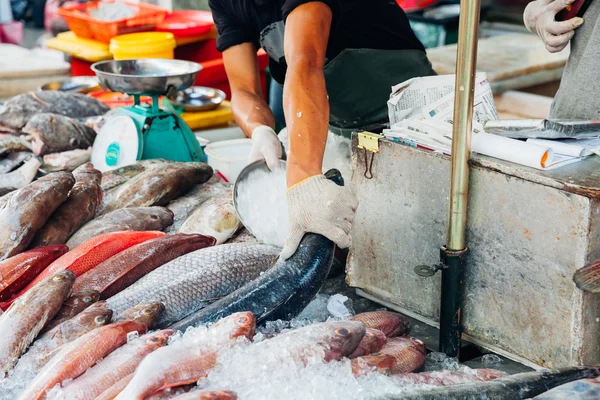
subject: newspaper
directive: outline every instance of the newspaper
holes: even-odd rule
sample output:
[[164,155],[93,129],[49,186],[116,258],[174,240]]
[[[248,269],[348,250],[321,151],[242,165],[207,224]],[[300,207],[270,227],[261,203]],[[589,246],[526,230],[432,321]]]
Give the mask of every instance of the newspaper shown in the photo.
[[[388,112],[390,121],[392,125],[407,119],[434,119],[449,122],[453,121],[455,75],[440,75],[438,76],[424,77],[411,79],[393,87],[388,104]],[[478,73],[475,80],[474,99],[474,119],[482,123],[489,120],[497,120],[498,116],[492,92],[485,73]]]

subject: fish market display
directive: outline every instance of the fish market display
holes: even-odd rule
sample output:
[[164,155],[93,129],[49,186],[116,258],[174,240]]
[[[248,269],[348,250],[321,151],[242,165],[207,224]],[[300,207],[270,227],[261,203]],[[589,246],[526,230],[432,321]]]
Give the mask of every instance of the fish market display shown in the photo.
[[187,193],[169,203],[167,207],[173,212],[174,216],[173,224],[164,231],[169,234],[178,232],[181,227],[188,217],[202,204],[213,197],[221,193],[227,189],[229,185],[223,182],[219,175],[216,174],[203,184],[197,185]]
[[365,335],[356,349],[348,358],[355,358],[363,356],[370,354],[379,352],[387,342],[387,338],[383,332],[373,329],[367,327]]
[[69,271],[62,271],[47,278],[11,306],[0,318],[0,376],[4,375],[14,365],[21,354],[31,343],[47,322],[56,315],[64,301],[68,296],[75,278],[74,274]]
[[163,389],[195,382],[206,375],[215,366],[217,353],[227,346],[231,346],[238,342],[233,339],[244,337],[251,341],[255,331],[255,317],[250,313],[237,313],[220,321],[206,331],[206,340],[184,340],[162,348],[152,353],[141,362],[132,379],[126,387],[115,399],[120,400],[141,400]]
[[31,144],[19,137],[13,135],[5,134],[0,134],[0,156],[6,155],[7,153],[20,152],[31,152]]
[[463,371],[459,370],[455,371],[451,370],[435,371],[419,373],[413,373],[399,374],[394,376],[394,382],[399,384],[406,385],[425,384],[435,386],[446,386],[464,383],[483,381],[489,381],[504,377],[506,374],[500,371],[485,369],[472,370],[466,367]]
[[86,149],[77,149],[58,153],[48,154],[43,156],[43,163],[40,169],[47,172],[66,171],[72,171],[78,167],[90,161],[91,157],[92,148],[90,147]]
[[160,315],[164,310],[165,308],[163,304],[159,302],[148,302],[144,303],[141,303],[123,312],[116,317],[114,321],[132,320],[144,324],[149,329],[154,327]]
[[87,290],[89,291],[84,291],[71,295],[63,304],[55,318],[46,325],[42,332],[43,333],[50,330],[64,322],[74,317],[93,304],[97,302],[100,298],[100,292],[93,290]]
[[397,313],[386,311],[375,311],[371,312],[367,312],[355,315],[349,319],[363,323],[365,327],[375,329],[384,333],[387,337],[391,337],[407,335],[410,333],[411,325],[409,321],[403,316]]
[[0,262],[0,301],[6,301],[32,281],[36,276],[55,260],[67,252],[68,248],[63,245],[56,245],[37,249],[24,252]]
[[38,158],[32,157],[17,169],[11,172],[4,174],[0,177],[0,195],[2,195],[21,188],[31,183],[36,175],[41,163]]
[[418,400],[435,400],[442,399],[455,400],[514,399],[525,399],[534,397],[555,387],[577,380],[597,377],[600,373],[597,367],[582,367],[564,368],[547,372],[532,372],[518,374],[486,382],[476,382],[429,389],[415,390],[401,396],[387,395],[375,397],[379,400],[395,399]]
[[189,162],[191,163],[175,163],[169,164],[161,168],[153,169],[144,172],[131,179],[131,180],[119,186],[111,200],[107,202],[101,212],[103,214],[119,209],[124,208],[158,206],[164,205],[182,194],[192,186],[198,184],[206,182],[213,174],[212,168],[206,164]]
[[72,249],[93,238],[100,235],[112,232],[127,231],[161,231],[172,223],[173,219],[173,213],[169,210],[163,207],[140,207],[138,208],[133,208],[117,210],[99,217],[89,222],[79,229],[67,242],[67,246]]
[[232,400],[236,400],[238,399],[237,395],[233,392],[229,391],[211,391],[207,392],[195,391],[194,392],[186,393],[173,398],[173,400]]
[[381,353],[389,355],[394,357],[396,362],[394,366],[390,371],[391,374],[396,374],[414,372],[423,366],[426,356],[426,351],[424,343],[417,339],[406,337],[396,337],[394,338],[390,338],[381,350]]
[[67,239],[84,224],[88,222],[94,217],[99,206],[102,200],[102,192],[100,185],[101,173],[93,168],[93,164],[87,163],[74,170],[73,175],[76,180],[75,184],[69,193],[67,200],[61,205],[57,209],[43,227],[36,234],[30,245],[33,248],[66,243]]
[[130,373],[132,374],[126,376],[111,386],[99,395],[95,400],[111,400],[115,399],[118,394],[122,392],[124,388],[128,385],[131,380],[133,379],[134,373]]
[[25,126],[23,127],[22,132],[32,137],[32,147],[33,153],[37,156],[43,156],[47,154],[67,151],[77,149],[87,149],[92,145],[96,136],[96,132],[84,124],[74,119],[61,115],[49,113],[40,113],[30,118]]
[[557,387],[534,398],[536,400],[595,400],[600,398],[600,381],[597,379],[584,379],[565,384]]
[[276,247],[264,245],[230,244],[201,249],[175,259],[149,273],[134,284],[107,300],[109,307],[118,313],[143,301],[162,301],[165,305],[165,310],[158,323],[161,328],[179,320],[219,298],[227,295],[236,289],[250,282],[271,267],[279,252]]
[[233,202],[233,189],[231,187],[223,191],[223,193],[213,197],[202,204],[187,218],[179,230],[180,233],[197,233],[214,237],[217,239],[217,244],[225,243],[240,228],[240,222],[237,216]]
[[77,292],[92,289],[100,291],[103,299],[111,297],[134,283],[142,277],[164,264],[183,255],[202,248],[215,245],[215,238],[198,235],[176,234],[147,241],[132,247],[110,258],[77,278],[73,291]]
[[107,106],[95,99],[86,95],[75,93],[70,93],[59,91],[39,91],[18,95],[5,102],[0,109],[0,131],[9,132],[16,132],[21,130],[31,118],[40,113],[51,113],[58,114],[74,118],[79,118],[95,116],[104,114],[109,110]]
[[81,376],[66,385],[62,393],[65,398],[72,400],[81,400],[94,399],[123,378],[134,373],[135,370],[145,356],[166,345],[173,331],[169,330],[165,330],[144,335],[128,343],[111,353],[103,360],[94,366]]
[[125,321],[111,324],[98,328],[84,335],[72,342],[62,347],[60,351],[47,363],[27,389],[18,399],[23,400],[37,400],[46,398],[46,392],[58,384],[68,379],[74,379],[81,375],[89,368],[113,351],[126,343],[128,335],[133,331],[143,335],[146,331],[146,327],[142,324],[132,321]]
[[70,190],[73,186],[75,181],[71,173],[65,172],[57,172],[43,177],[21,189],[13,195],[0,211],[0,259],[5,259],[26,250],[36,232],[43,226],[51,215],[66,199]]
[[148,240],[164,236],[164,233],[154,231],[144,232],[126,231],[122,232],[109,233],[98,236],[85,242],[81,245],[73,249],[52,263],[33,281],[24,289],[25,291],[47,276],[61,270],[69,270],[75,273],[76,276],[80,276],[109,258],[135,245]]
[[[174,329],[184,330],[189,327],[204,323],[213,322],[227,315],[244,310],[249,310],[255,314],[258,321],[279,319],[288,320],[299,314],[314,297],[320,289],[325,281],[332,263],[334,252],[334,244],[323,236],[314,234],[307,234],[303,239],[296,253],[286,261],[278,260],[274,266],[250,282],[223,298],[190,315],[177,323],[170,325]],[[230,244],[216,247],[215,249],[231,246],[260,246],[247,244]]]
[[[0,174],[5,174],[10,172],[21,165],[26,161],[33,157],[31,152],[24,151],[20,151],[14,152],[8,154],[0,159]],[[2,136],[0,135],[0,141]],[[9,136],[13,138],[15,136]]]
[[126,182],[145,171],[168,164],[173,163],[173,162],[162,159],[152,159],[150,160],[142,160],[138,161],[134,164],[125,166],[109,171],[103,173],[101,185],[104,192],[116,187]]

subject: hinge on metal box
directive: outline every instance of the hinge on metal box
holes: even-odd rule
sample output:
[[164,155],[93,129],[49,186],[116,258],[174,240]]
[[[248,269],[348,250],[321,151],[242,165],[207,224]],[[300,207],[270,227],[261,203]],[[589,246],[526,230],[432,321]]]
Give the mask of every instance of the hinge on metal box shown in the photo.
[[[373,162],[375,154],[379,152],[379,139],[383,138],[383,135],[364,131],[358,133],[358,148],[363,149],[365,154],[364,153],[365,163],[365,168],[364,177],[367,179],[373,179],[372,168]],[[368,152],[372,152],[370,162],[368,162]]]

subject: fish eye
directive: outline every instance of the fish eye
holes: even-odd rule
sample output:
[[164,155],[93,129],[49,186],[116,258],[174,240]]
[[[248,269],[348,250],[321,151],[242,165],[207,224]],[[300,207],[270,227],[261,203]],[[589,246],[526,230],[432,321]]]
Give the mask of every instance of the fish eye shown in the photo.
[[501,376],[497,374],[491,373],[489,374],[488,374],[484,377],[488,380],[492,380],[496,379],[501,378]]
[[155,343],[160,341],[160,338],[158,337],[153,337],[149,339],[148,342]]
[[365,336],[370,337],[371,337],[375,336],[373,332],[369,331],[367,331],[365,335]]
[[88,303],[92,301],[92,298],[88,296],[83,298],[83,302]]
[[248,322],[248,317],[244,316],[243,316],[241,317],[237,320],[237,323],[240,325],[242,325]]
[[151,315],[152,311],[150,308],[146,308],[142,310],[142,314],[147,316],[150,315]]
[[61,282],[65,280],[65,279],[64,275],[56,275],[53,279],[53,281],[57,282]]
[[96,316],[98,317],[95,317],[94,321],[98,324],[103,324],[105,322],[105,318],[100,316]]
[[348,329],[344,328],[340,328],[336,329],[335,333],[339,336],[343,337],[347,337],[350,333],[350,331]]
[[378,357],[384,356],[383,355],[383,353],[379,352],[375,352],[377,353],[372,353],[371,356]]
[[150,219],[155,220],[159,219],[158,218],[158,216],[156,215],[150,215]]

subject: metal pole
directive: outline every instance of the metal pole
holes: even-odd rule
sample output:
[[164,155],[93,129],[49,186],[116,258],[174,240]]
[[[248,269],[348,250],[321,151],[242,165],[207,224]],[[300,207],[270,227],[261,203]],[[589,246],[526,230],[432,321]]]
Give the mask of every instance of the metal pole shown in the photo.
[[451,177],[448,226],[446,246],[442,250],[442,260],[446,267],[442,271],[442,285],[440,319],[440,350],[451,357],[457,357],[460,349],[462,292],[465,257],[466,253],[465,236],[467,213],[469,173],[468,161],[470,156],[474,90],[477,56],[478,30],[480,15],[480,0],[461,0],[457,52],[455,101],[451,166]]

